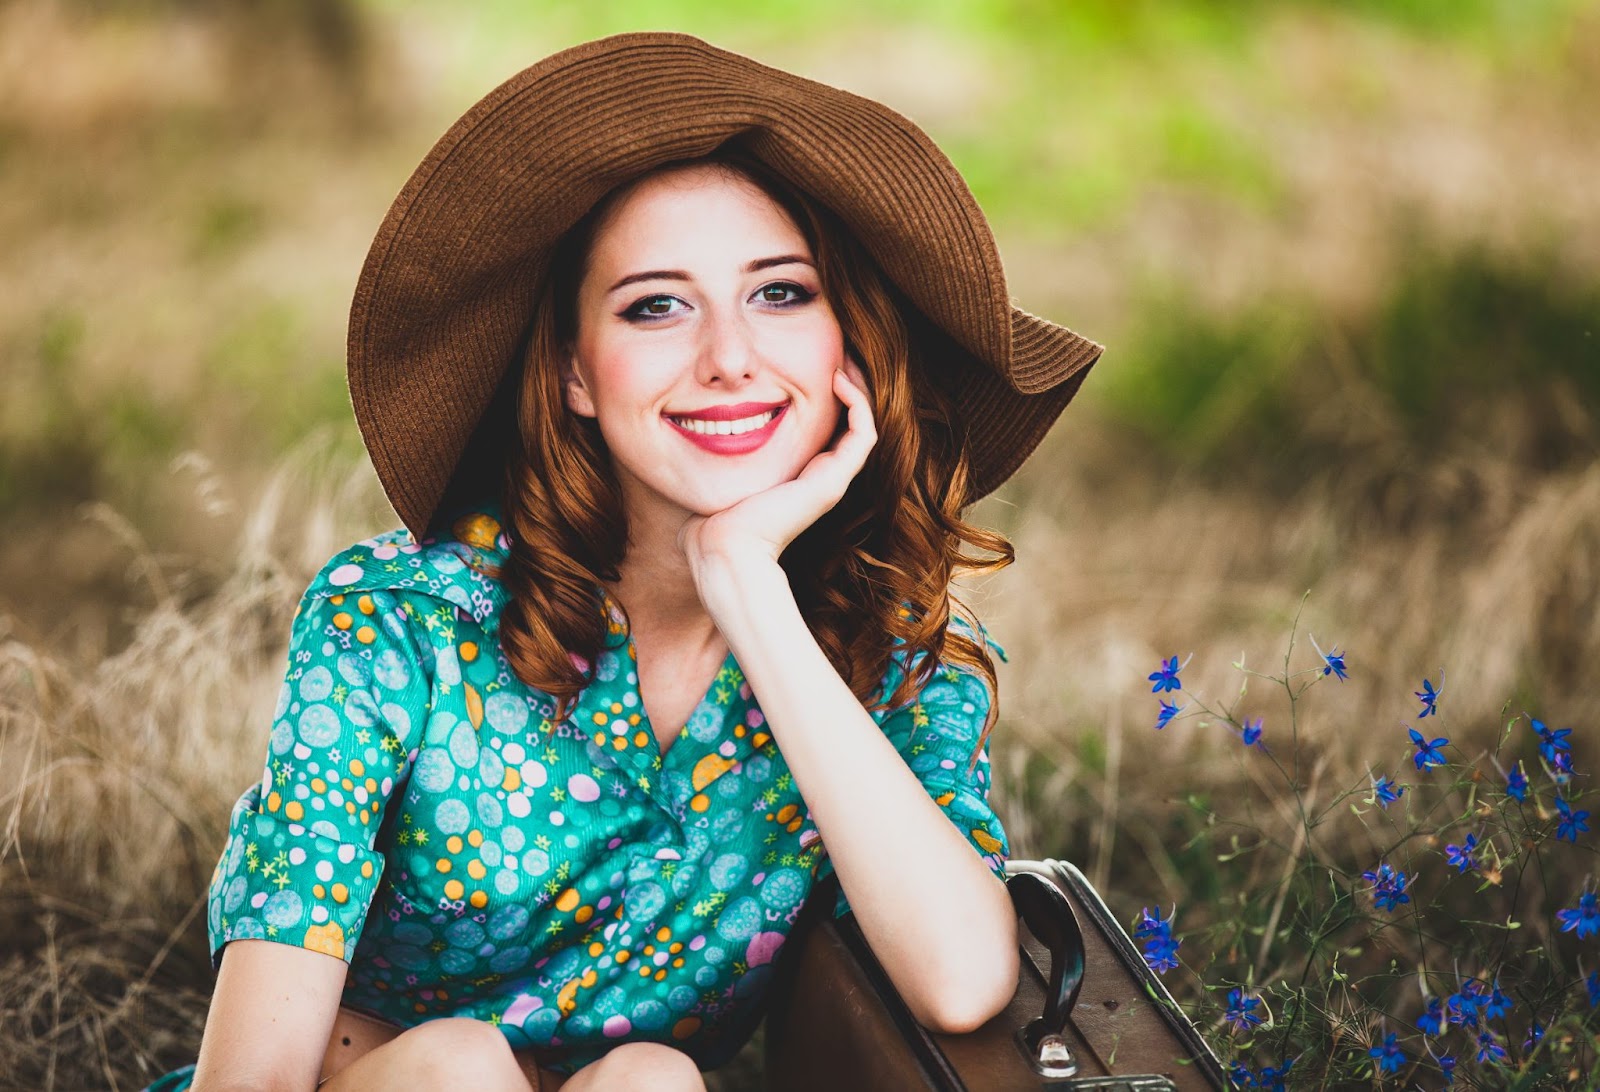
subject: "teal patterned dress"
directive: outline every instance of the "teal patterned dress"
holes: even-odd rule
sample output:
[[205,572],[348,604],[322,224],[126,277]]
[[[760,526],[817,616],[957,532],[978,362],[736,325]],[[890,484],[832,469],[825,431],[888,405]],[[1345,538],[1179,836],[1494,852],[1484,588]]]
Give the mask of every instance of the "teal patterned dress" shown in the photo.
[[[350,964],[341,1004],[404,1028],[446,1016],[479,1018],[498,1026],[514,1048],[532,1046],[551,1070],[570,1074],[626,1040],[672,1044],[710,1071],[735,1055],[762,1018],[773,963],[811,888],[832,871],[805,803],[732,652],[664,757],[645,713],[621,614],[608,599],[614,647],[602,652],[571,716],[554,725],[555,701],[517,679],[499,646],[498,621],[508,593],[490,574],[510,553],[499,510],[485,503],[461,514],[420,544],[401,528],[341,550],[314,577],[297,611],[261,780],[239,797],[209,891],[209,937],[215,967],[232,939],[259,938],[320,951]],[[989,743],[970,761],[989,706],[988,690],[974,674],[944,664],[912,704],[871,714],[932,796],[1003,883],[1008,840],[989,802]],[[187,1066],[150,1086],[165,1091],[187,1087]],[[896,653],[880,694],[896,685],[907,665]],[[841,888],[834,916],[850,910]]]

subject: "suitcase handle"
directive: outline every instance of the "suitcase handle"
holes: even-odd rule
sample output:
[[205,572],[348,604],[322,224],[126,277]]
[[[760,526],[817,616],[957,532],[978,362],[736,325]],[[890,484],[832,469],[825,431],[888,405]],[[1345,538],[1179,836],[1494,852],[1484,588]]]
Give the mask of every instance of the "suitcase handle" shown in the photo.
[[1042,1076],[1071,1077],[1079,1068],[1063,1034],[1079,995],[1084,977],[1085,955],[1082,931],[1070,904],[1060,888],[1037,873],[1023,871],[1006,878],[1008,892],[1025,925],[1050,954],[1050,969],[1043,1014],[1017,1032],[1024,1052]]

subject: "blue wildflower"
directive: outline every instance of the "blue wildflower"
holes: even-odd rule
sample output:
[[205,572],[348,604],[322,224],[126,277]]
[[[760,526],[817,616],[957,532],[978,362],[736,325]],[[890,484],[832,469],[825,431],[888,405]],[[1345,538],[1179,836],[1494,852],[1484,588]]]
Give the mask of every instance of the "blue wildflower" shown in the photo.
[[1383,910],[1392,910],[1400,904],[1410,902],[1410,896],[1404,892],[1408,884],[1407,874],[1399,872],[1386,863],[1380,863],[1378,870],[1362,872],[1362,878],[1374,884],[1372,893],[1376,908]]
[[1263,730],[1263,722],[1261,717],[1246,719],[1242,728],[1242,743],[1247,747],[1258,744]]
[[1155,915],[1151,915],[1148,908],[1142,908],[1140,919],[1135,928],[1134,938],[1146,940],[1143,956],[1151,969],[1161,973],[1179,966],[1175,952],[1182,942],[1171,937],[1171,921],[1175,911],[1164,920],[1160,918],[1160,907],[1157,903]]
[[1477,840],[1475,835],[1469,833],[1463,845],[1450,844],[1446,846],[1447,863],[1457,867],[1460,874],[1477,868],[1477,862],[1474,856]]
[[1556,917],[1561,923],[1561,931],[1575,931],[1579,939],[1583,939],[1591,935],[1600,934],[1600,898],[1593,892],[1586,892],[1579,897],[1577,908],[1557,910]]
[[1324,655],[1325,665],[1323,675],[1336,674],[1342,681],[1348,678],[1345,662],[1345,656],[1336,649]]
[[1443,1024],[1442,1000],[1436,996],[1430,1000],[1427,1010],[1416,1022],[1416,1026],[1427,1036],[1436,1036],[1441,1033]]
[[1507,781],[1507,794],[1512,798],[1520,802],[1525,802],[1529,783],[1523,770],[1521,761],[1519,760],[1509,775]]
[[1373,780],[1374,797],[1377,803],[1386,809],[1389,804],[1398,800],[1406,790],[1404,786],[1397,786],[1388,776],[1381,776]]
[[1262,1005],[1260,999],[1253,996],[1246,996],[1241,988],[1234,988],[1229,992],[1224,1020],[1237,1030],[1244,1031],[1263,1022],[1263,1018],[1254,1011]]
[[1454,1087],[1454,1071],[1458,1060],[1452,1055],[1442,1055],[1437,1059],[1445,1080],[1445,1087]]
[[1476,1057],[1477,1061],[1481,1064],[1488,1062],[1498,1062],[1506,1059],[1507,1053],[1491,1032],[1485,1030],[1480,1033],[1478,1037],[1479,1048]]
[[1539,751],[1548,762],[1556,763],[1558,753],[1570,751],[1570,744],[1566,741],[1573,729],[1567,728],[1556,730],[1549,730],[1544,723],[1538,719],[1530,718],[1532,726],[1540,737]]
[[1450,744],[1448,737],[1438,737],[1429,742],[1413,728],[1407,728],[1408,732],[1414,744],[1417,748],[1417,752],[1413,757],[1416,769],[1420,771],[1435,765],[1445,765],[1447,760],[1437,748]]
[[1514,1001],[1499,989],[1497,978],[1492,987],[1492,991],[1488,997],[1481,1002],[1481,1007],[1485,1016],[1490,1019],[1499,1019],[1509,1014],[1514,1007]]
[[1397,1072],[1405,1063],[1408,1059],[1403,1050],[1396,1042],[1397,1035],[1391,1031],[1386,1037],[1382,1044],[1372,1047],[1369,1051],[1369,1056],[1378,1059],[1378,1067],[1380,1071],[1390,1073]]
[[1179,665],[1177,655],[1173,656],[1163,662],[1162,666],[1157,672],[1149,674],[1148,678],[1156,683],[1151,690],[1157,693],[1167,690],[1178,690],[1182,689],[1178,674],[1181,669]]
[[1163,729],[1173,718],[1182,707],[1174,703],[1170,703],[1163,699],[1160,703],[1160,710],[1157,721],[1154,727],[1158,730]]
[[1565,799],[1557,797],[1555,803],[1561,818],[1558,824],[1557,836],[1558,840],[1564,839],[1576,843],[1578,833],[1590,830],[1587,822],[1590,812],[1586,810],[1573,811]]
[[1286,1092],[1286,1078],[1295,1059],[1288,1059],[1279,1067],[1267,1066],[1262,1068],[1255,1077],[1257,1087],[1268,1092]]
[[1180,966],[1175,954],[1182,941],[1170,938],[1156,938],[1147,942],[1143,953],[1147,964],[1152,970],[1163,974]]
[[1536,1021],[1532,1021],[1530,1025],[1528,1034],[1522,1045],[1523,1051],[1528,1051],[1534,1048],[1544,1037],[1544,1028]]
[[1600,970],[1589,974],[1585,982],[1589,1007],[1600,1006]]
[[[1418,720],[1437,713],[1436,702],[1442,691],[1435,690],[1431,682],[1425,678],[1423,682],[1423,691],[1414,692],[1416,697],[1423,702],[1423,709],[1418,715]],[[1441,687],[1443,682],[1443,673],[1441,669]]]
[[1450,996],[1446,1002],[1447,1018],[1449,1023],[1471,1028],[1479,1027],[1479,1012],[1485,1004],[1487,999],[1476,980],[1468,979],[1457,993]]
[[1557,753],[1551,763],[1553,780],[1558,784],[1565,784],[1569,782],[1574,772],[1571,753],[1563,751]]
[[1235,1088],[1249,1088],[1253,1083],[1253,1077],[1249,1069],[1237,1060],[1229,1065],[1228,1076],[1230,1081]]

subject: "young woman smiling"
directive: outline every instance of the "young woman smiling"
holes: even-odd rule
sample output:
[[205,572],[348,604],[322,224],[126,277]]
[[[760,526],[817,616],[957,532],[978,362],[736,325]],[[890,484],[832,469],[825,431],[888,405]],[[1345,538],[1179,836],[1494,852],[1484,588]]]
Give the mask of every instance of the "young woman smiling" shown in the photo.
[[[549,57],[490,95],[447,133],[392,207],[363,272],[351,318],[351,396],[378,475],[406,525],[343,549],[314,577],[301,602],[262,779],[239,799],[211,887],[209,928],[219,975],[198,1061],[151,1088],[696,1089],[746,1041],[762,1014],[773,962],[817,878],[838,872],[837,914],[851,913],[917,1019],[946,1033],[974,1030],[1006,1006],[1018,979],[1016,918],[1003,882],[1008,845],[987,797],[997,644],[951,612],[951,577],[1008,565],[1010,543],[961,520],[961,510],[1015,470],[1074,393],[1100,346],[1011,307],[976,206],[930,140],[886,108],[672,33],[620,35]],[[850,111],[800,130],[738,111],[774,98]],[[871,213],[900,203],[889,239]],[[940,272],[931,283],[910,270],[913,255]]]

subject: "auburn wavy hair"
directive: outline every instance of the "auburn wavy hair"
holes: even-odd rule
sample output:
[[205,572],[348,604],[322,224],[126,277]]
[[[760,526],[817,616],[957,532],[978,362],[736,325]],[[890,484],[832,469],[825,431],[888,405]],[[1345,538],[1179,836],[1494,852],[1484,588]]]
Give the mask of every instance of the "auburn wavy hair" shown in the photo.
[[[962,521],[971,479],[964,422],[947,396],[916,362],[930,328],[833,213],[743,151],[727,145],[706,156],[663,163],[649,173],[711,163],[756,185],[786,211],[813,249],[823,293],[866,376],[879,439],[841,501],[795,539],[780,557],[804,620],[831,664],[869,711],[910,704],[943,663],[975,670],[990,691],[990,710],[968,766],[969,776],[999,712],[995,668],[986,645],[949,628],[952,601],[969,623],[975,621],[949,589],[953,575],[994,572],[1014,562],[1014,548],[1004,536]],[[511,553],[495,574],[511,594],[498,627],[504,652],[518,678],[558,700],[552,723],[562,722],[589,683],[600,650],[625,647],[626,639],[611,622],[607,601],[626,613],[598,582],[617,581],[629,530],[611,458],[595,420],[567,411],[558,364],[568,356],[576,334],[576,299],[593,239],[631,182],[608,194],[559,240],[537,298],[517,389],[516,421],[520,440],[506,462],[503,504]],[[892,654],[903,653],[903,678],[891,694],[881,693]],[[999,556],[984,558],[961,553],[963,543]]]

